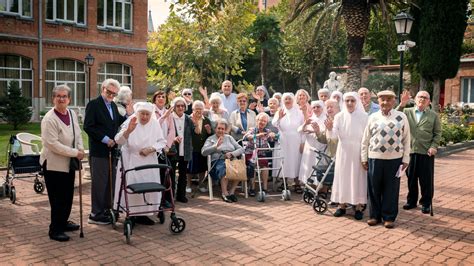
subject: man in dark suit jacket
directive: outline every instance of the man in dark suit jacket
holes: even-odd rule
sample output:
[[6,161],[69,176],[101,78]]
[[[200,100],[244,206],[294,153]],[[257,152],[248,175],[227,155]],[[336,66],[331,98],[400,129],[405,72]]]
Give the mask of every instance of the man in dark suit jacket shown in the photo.
[[[112,207],[111,197],[113,198],[111,194],[114,187],[116,161],[113,155],[116,145],[114,138],[120,126],[127,119],[120,115],[116,105],[113,100],[119,91],[120,85],[118,81],[113,79],[107,79],[102,84],[101,89],[101,95],[87,104],[84,123],[84,129],[88,135],[89,139],[89,159],[92,183],[91,184],[91,198],[92,208],[88,222],[94,224],[110,224],[111,221],[108,209]],[[110,171],[112,174],[112,184],[110,184],[109,179]],[[110,158],[112,161],[112,171],[110,169]]]
[[[434,160],[441,137],[441,125],[439,117],[437,113],[429,109],[430,101],[430,96],[428,92],[424,91],[419,91],[415,98],[415,107],[407,108],[403,110],[407,117],[410,125],[411,141],[410,163],[407,170],[408,182],[408,188],[407,203],[402,207],[406,210],[416,208],[418,203],[418,181],[420,184],[421,194],[420,203],[422,206],[421,211],[426,214],[430,213],[434,188],[433,180],[434,172]],[[402,96],[401,107],[406,104],[406,98],[404,102]]]
[[[175,144],[176,150],[176,155],[172,158],[171,162],[173,170],[173,174],[178,166],[178,181],[176,194],[176,200],[185,203],[188,201],[186,197],[187,171],[188,162],[192,159],[192,136],[194,129],[194,125],[191,118],[186,114],[184,113],[186,109],[186,102],[184,98],[180,97],[176,97],[171,104],[174,106],[173,120],[176,132]],[[175,182],[175,177],[171,180]],[[175,187],[175,183],[173,183],[173,188]]]

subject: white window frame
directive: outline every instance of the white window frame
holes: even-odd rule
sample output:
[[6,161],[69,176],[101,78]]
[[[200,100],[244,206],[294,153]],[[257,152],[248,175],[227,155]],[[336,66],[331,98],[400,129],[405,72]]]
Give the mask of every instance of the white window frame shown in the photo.
[[[78,15],[79,9],[78,4],[78,0],[74,0],[74,20],[68,20],[67,17],[67,10],[68,10],[67,6],[68,0],[46,0],[48,1],[52,1],[53,3],[53,17],[52,19],[48,19],[46,13],[46,21],[53,22],[58,22],[69,23],[83,26],[87,25],[87,0],[84,0],[84,22],[78,22]],[[58,17],[57,2],[59,1],[63,1],[63,10],[62,12],[64,16],[64,19],[60,19],[56,17]]]
[[[98,28],[103,29],[110,29],[121,30],[129,32],[133,32],[133,4],[132,0],[103,0],[103,24],[101,25],[98,24]],[[122,3],[122,12],[121,17],[122,25],[120,26],[115,26],[116,18],[116,3]],[[107,24],[107,3],[110,1],[114,2],[113,3],[112,7],[113,5],[112,26]],[[125,26],[125,5],[130,5],[130,29],[126,29]]]
[[[87,90],[86,83],[87,79],[86,72],[86,64],[80,61],[72,59],[66,58],[58,58],[50,60],[54,60],[54,70],[50,70],[46,68],[46,72],[54,72],[54,80],[45,79],[45,83],[54,83],[54,87],[63,84],[67,85],[71,88],[73,96],[71,99],[71,107],[84,107],[78,104],[77,106],[78,98],[77,88],[76,84],[84,84],[84,94],[83,92],[84,97],[83,102],[86,103],[87,95]],[[57,70],[57,60],[67,60],[74,61],[75,67],[74,71],[64,70]],[[58,80],[57,73],[74,73],[75,81],[70,81]],[[77,74],[84,74],[84,81],[77,81]],[[83,64],[83,71],[78,71],[78,63]],[[53,106],[48,102],[48,98],[46,102],[49,107]],[[69,86],[72,82],[75,86]]]
[[[4,14],[17,16],[23,18],[32,18],[33,14],[33,0],[28,0],[30,3],[30,16],[27,16],[23,15],[23,1],[21,0],[17,0],[18,2],[18,12],[2,11],[0,11],[0,14]],[[5,10],[10,10],[11,6],[15,0],[6,0],[6,3]]]
[[[474,104],[474,101],[472,102],[469,100],[474,92],[474,87],[471,87],[472,82],[470,82],[474,80],[474,77],[464,77],[461,79],[460,94],[460,102],[462,102],[470,104]],[[466,98],[468,101],[465,102],[464,99],[464,83],[467,82],[468,82],[468,94]]]
[[[122,86],[128,86],[133,92],[133,67],[119,62],[106,62],[101,64],[105,65],[104,66],[104,71],[106,72],[98,72],[97,75],[97,85],[99,95],[102,91],[100,90],[103,80],[99,80],[99,76],[104,76],[106,80],[107,79],[111,78],[113,79],[117,79],[117,77],[121,77],[122,82],[124,79],[125,81],[125,77],[130,77],[130,83],[126,83],[120,82],[121,87]],[[109,64],[120,64],[122,68],[121,74],[113,73],[108,73],[107,70],[107,65]],[[125,71],[125,67],[128,67],[130,70],[130,74],[126,74]],[[99,67],[100,71],[101,67]]]
[[[17,81],[22,94],[23,94],[23,90],[22,85],[23,87],[23,81],[30,81],[32,85],[31,88],[31,107],[32,105],[33,100],[34,82],[34,74],[32,66],[32,60],[21,56],[8,54],[3,54],[1,55],[10,56],[15,56],[19,58],[19,68],[11,67],[0,67],[0,69],[12,70],[19,71],[19,79],[11,78],[0,78],[0,81],[6,81],[7,83],[7,88],[6,88],[8,91],[8,87],[11,81]],[[31,79],[29,79],[23,78],[23,71],[24,71],[27,70],[31,71]],[[30,61],[30,68],[23,68],[22,64],[24,59]]]

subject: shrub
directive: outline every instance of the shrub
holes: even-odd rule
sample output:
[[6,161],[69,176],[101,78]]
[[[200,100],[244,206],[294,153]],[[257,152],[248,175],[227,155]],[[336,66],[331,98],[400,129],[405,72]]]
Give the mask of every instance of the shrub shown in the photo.
[[31,119],[32,113],[28,99],[27,99],[21,95],[21,90],[17,81],[11,81],[9,85],[8,92],[6,96],[1,100],[0,114],[1,118],[5,120],[9,124],[13,125],[13,129],[17,130],[19,126],[26,124]]

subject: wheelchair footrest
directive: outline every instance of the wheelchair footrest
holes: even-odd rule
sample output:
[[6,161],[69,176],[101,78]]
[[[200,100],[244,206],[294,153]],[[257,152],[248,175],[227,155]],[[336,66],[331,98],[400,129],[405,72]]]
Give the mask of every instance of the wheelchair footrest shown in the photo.
[[161,192],[165,190],[166,189],[162,184],[154,182],[147,182],[143,183],[138,183],[132,184],[127,186],[127,189],[129,189],[134,193],[144,193],[157,192]]

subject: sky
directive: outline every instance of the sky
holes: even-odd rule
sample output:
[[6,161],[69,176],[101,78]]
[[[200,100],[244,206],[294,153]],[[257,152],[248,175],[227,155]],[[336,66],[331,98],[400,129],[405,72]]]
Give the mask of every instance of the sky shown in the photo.
[[158,25],[163,24],[167,18],[169,14],[169,7],[171,0],[148,0],[148,10],[151,10],[152,17],[155,31],[157,29]]

